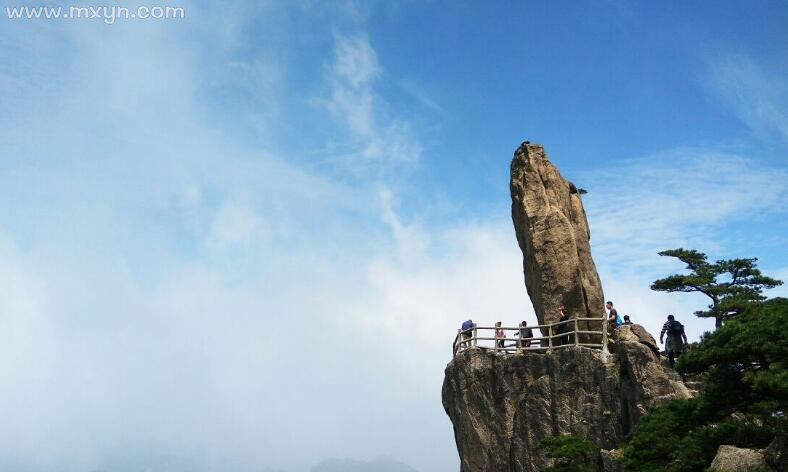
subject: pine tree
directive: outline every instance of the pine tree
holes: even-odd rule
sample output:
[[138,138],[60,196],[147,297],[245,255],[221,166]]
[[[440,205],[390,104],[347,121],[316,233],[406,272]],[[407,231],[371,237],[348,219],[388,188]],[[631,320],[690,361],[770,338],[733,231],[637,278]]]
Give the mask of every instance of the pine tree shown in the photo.
[[766,298],[761,294],[763,289],[769,289],[782,284],[781,281],[763,275],[756,266],[757,258],[744,258],[721,260],[712,263],[708,262],[706,254],[697,251],[680,248],[660,252],[658,255],[676,257],[685,264],[690,274],[676,274],[654,281],[651,286],[651,290],[670,292],[696,292],[704,294],[712,300],[707,310],[696,311],[695,314],[700,317],[714,317],[716,329],[720,327],[725,320],[740,313],[752,302],[761,301]]

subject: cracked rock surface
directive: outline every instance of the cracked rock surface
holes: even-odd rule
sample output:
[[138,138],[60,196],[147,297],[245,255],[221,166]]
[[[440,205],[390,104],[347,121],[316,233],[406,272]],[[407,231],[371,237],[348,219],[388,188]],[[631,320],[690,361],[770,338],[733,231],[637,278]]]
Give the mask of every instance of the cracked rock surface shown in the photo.
[[566,180],[548,158],[542,146],[525,142],[515,152],[511,165],[510,191],[512,202],[512,217],[518,243],[523,254],[524,277],[527,290],[540,324],[553,323],[559,320],[559,306],[564,305],[571,317],[604,317],[604,298],[601,284],[590,250],[590,233],[579,189],[572,183]]
[[672,397],[688,398],[691,394],[674,371],[664,368],[649,344],[640,340],[644,333],[653,340],[641,326],[621,326],[612,352],[606,363],[600,350],[574,346],[543,353],[501,354],[474,348],[461,352],[446,367],[442,393],[443,406],[451,420],[463,472],[500,471],[537,471],[547,465],[547,458],[538,451],[536,446],[542,438],[562,434],[573,434],[593,440],[605,449],[616,449],[648,406]]

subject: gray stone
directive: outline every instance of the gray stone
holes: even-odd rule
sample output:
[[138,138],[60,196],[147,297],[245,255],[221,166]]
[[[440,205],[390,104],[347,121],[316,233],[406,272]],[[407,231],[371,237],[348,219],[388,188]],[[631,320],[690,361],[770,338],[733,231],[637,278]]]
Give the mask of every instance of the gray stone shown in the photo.
[[660,359],[659,352],[656,342],[651,334],[646,331],[644,327],[636,324],[630,325],[621,325],[613,333],[615,339],[632,343],[639,343],[645,346],[654,354],[654,358],[658,360]]
[[738,448],[734,446],[726,445],[721,445],[718,449],[717,453],[708,470],[715,472],[760,472],[773,470],[766,463],[763,451],[755,449]]
[[522,354],[502,355],[479,349],[470,349],[457,355],[447,366],[442,392],[443,405],[453,424],[456,444],[459,452],[462,472],[503,471],[537,471],[549,463],[536,446],[543,438],[563,434],[571,434],[594,441],[605,449],[617,448],[648,406],[672,398],[688,398],[690,394],[686,387],[660,364],[649,347],[642,343],[634,336],[618,340],[608,362],[604,361],[600,350],[574,346],[543,353],[528,352]]
[[604,298],[600,280],[590,250],[590,233],[583,205],[577,188],[565,179],[549,160],[542,146],[525,142],[515,152],[511,165],[510,189],[512,202],[512,217],[518,242],[523,254],[525,284],[539,323],[553,323],[559,320],[559,306],[564,305],[571,317],[604,317]]

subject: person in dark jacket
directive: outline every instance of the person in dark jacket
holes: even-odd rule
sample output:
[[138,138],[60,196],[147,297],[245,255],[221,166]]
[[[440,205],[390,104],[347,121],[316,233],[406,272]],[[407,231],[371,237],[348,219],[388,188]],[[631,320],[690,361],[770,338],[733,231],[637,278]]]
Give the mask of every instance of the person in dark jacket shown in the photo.
[[531,347],[533,335],[533,329],[527,328],[527,322],[523,320],[520,324],[519,335],[520,339],[519,344],[521,348]]
[[473,331],[476,327],[476,325],[473,321],[469,319],[462,323],[461,329],[460,334],[461,332],[459,347],[463,348],[467,348],[471,346],[471,339],[473,335]]
[[[557,337],[553,345],[559,346],[569,344],[570,337],[567,333],[566,335]],[[569,323],[564,323],[556,326],[555,334],[563,334],[569,332]],[[569,320],[569,314],[565,308],[562,305],[559,309],[560,315],[559,321],[565,321]]]
[[[672,314],[667,316],[667,320],[663,325],[660,335],[660,343],[664,343],[671,367],[674,367],[675,359],[684,352],[687,342],[687,338],[684,330],[684,326],[679,322],[675,320],[675,318]],[[662,341],[667,333],[667,342]]]

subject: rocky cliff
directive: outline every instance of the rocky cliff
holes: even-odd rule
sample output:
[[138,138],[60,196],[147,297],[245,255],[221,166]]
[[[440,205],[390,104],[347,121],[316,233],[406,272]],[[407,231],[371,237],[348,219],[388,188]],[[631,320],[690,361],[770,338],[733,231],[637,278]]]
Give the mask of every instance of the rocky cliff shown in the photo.
[[[459,353],[446,367],[442,393],[443,405],[452,422],[463,472],[538,471],[549,463],[537,446],[543,438],[564,434],[572,434],[592,440],[606,449],[617,448],[648,406],[672,397],[687,398],[692,394],[672,370],[662,365],[654,338],[641,325],[621,326],[609,341],[610,355],[598,349],[574,346],[549,351],[508,354],[472,348]],[[542,146],[525,142],[516,151],[511,166],[512,217],[518,242],[522,251],[526,287],[540,324],[558,321],[560,305],[565,306],[572,317],[604,317],[604,301],[602,288],[590,251],[590,234],[579,190],[564,178],[547,157]],[[601,455],[602,468],[612,467],[614,454]]]
[[512,201],[512,216],[518,243],[522,251],[526,287],[540,323],[557,322],[560,316],[558,310],[561,305],[565,306],[572,317],[602,317],[604,312],[604,298],[600,280],[590,250],[590,233],[579,190],[571,182],[567,181],[549,160],[542,146],[525,142],[515,152],[511,165],[510,189]]
[[542,438],[562,434],[572,434],[593,440],[606,449],[618,447],[626,435],[648,406],[672,397],[688,398],[690,393],[675,373],[663,367],[655,350],[655,341],[641,326],[621,326],[611,355],[606,362],[601,351],[582,347],[574,347],[543,353],[529,353],[505,355],[473,348],[460,353],[447,365],[442,392],[443,405],[452,422],[463,472],[522,471],[538,471],[548,463],[536,446]]

